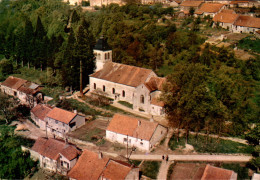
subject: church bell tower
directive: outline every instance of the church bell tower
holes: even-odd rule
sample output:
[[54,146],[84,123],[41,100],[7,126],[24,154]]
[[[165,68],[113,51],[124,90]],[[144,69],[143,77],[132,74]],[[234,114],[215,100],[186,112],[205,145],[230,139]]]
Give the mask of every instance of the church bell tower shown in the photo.
[[107,43],[106,39],[102,36],[101,36],[99,40],[97,42],[93,50],[94,50],[94,54],[96,58],[96,67],[95,72],[98,71],[103,68],[104,64],[107,62],[113,61],[112,60],[112,50]]

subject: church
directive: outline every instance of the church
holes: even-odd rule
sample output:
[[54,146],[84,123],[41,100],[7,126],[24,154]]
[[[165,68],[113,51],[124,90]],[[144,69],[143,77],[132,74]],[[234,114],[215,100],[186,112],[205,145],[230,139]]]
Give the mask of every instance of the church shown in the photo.
[[116,101],[125,101],[133,105],[133,109],[137,111],[145,112],[152,115],[164,115],[164,108],[163,110],[164,103],[158,99],[166,79],[159,77],[150,69],[127,65],[113,62],[112,59],[112,50],[107,43],[105,39],[101,37],[96,44],[94,48],[94,54],[96,58],[96,69],[94,73],[89,76],[90,88],[90,93],[98,89],[104,92],[110,98]]

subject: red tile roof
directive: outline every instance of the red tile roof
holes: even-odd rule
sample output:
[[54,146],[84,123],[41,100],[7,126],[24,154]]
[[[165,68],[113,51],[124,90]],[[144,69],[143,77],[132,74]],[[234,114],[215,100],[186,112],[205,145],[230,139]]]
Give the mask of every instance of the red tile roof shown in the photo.
[[[68,148],[69,146],[73,146],[67,144],[63,141],[55,139],[52,139],[38,138],[32,148],[32,150],[36,151],[37,152],[41,155],[47,157],[51,159],[56,160],[59,158],[59,153],[63,152],[65,154],[69,154],[67,153],[71,152],[71,148]],[[70,158],[73,159],[79,155],[77,154],[73,153],[75,154],[70,155]],[[71,147],[73,148],[77,149],[75,147]],[[70,152],[65,152],[68,150]]]
[[202,176],[201,180],[214,180],[218,179],[225,180],[229,180],[235,175],[234,171],[224,169],[215,167],[208,164],[207,165]]
[[79,158],[76,164],[70,171],[68,174],[69,177],[74,179],[81,180],[98,180],[102,173],[106,165],[109,160],[107,157],[103,157],[99,159],[98,154],[88,150],[84,150],[82,154]]
[[151,77],[149,81],[145,83],[145,85],[149,90],[151,92],[156,90],[160,90],[161,92],[164,83],[166,82],[166,78],[156,77]]
[[219,12],[220,10],[224,5],[225,4],[215,3],[205,3],[197,10],[200,12],[215,13]]
[[81,151],[80,151],[74,147],[72,146],[68,146],[64,148],[60,153],[62,155],[70,161],[77,157],[81,154]]
[[110,180],[124,180],[129,173],[131,171],[132,167],[128,165],[124,165],[125,163],[123,164],[113,160],[109,160],[109,161],[105,169],[102,173],[102,177]]
[[16,77],[10,76],[3,82],[2,83],[1,85],[4,86],[6,86],[10,88],[18,90],[19,87],[23,85],[23,84],[27,82],[27,80],[21,79]]
[[198,7],[204,2],[202,1],[182,1],[182,4],[181,2],[180,6],[191,7]]
[[146,140],[150,140],[154,132],[158,125],[158,123],[148,121],[135,118],[128,116],[117,114],[115,114],[109,124],[106,130],[133,137]]
[[235,22],[234,25],[239,26],[247,27],[260,28],[260,18],[257,18],[249,16],[244,16],[240,15]]
[[55,107],[55,108],[48,113],[47,116],[48,117],[53,119],[64,123],[69,124],[71,120],[75,119],[74,118],[77,114],[74,113],[66,110]]
[[235,11],[231,9],[222,9],[221,12],[222,13],[235,14]]
[[31,113],[32,113],[38,118],[42,120],[44,120],[44,119],[48,113],[52,110],[52,107],[51,107],[47,105],[41,104],[37,104],[36,106],[31,109]]
[[100,70],[89,76],[95,78],[102,79],[113,82],[130,86],[135,87],[145,82],[148,77],[153,71],[149,69],[142,68],[128,65],[121,64],[117,63],[109,62],[104,65],[103,69]]
[[158,98],[154,97],[153,99],[152,97],[151,104],[158,106],[163,107],[164,107],[164,102],[163,101],[159,101]]
[[213,17],[213,21],[216,22],[231,23],[233,24],[239,16],[238,14],[223,13],[219,13],[217,14]]
[[234,4],[245,3],[249,3],[249,1],[231,1],[230,4]]

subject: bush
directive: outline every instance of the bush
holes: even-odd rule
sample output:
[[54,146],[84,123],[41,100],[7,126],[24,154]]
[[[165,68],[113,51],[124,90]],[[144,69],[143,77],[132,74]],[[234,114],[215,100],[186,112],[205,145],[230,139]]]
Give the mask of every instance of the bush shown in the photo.
[[144,175],[153,179],[156,179],[157,178],[157,174],[158,174],[161,162],[155,161],[145,161],[142,165],[141,170],[143,175]]

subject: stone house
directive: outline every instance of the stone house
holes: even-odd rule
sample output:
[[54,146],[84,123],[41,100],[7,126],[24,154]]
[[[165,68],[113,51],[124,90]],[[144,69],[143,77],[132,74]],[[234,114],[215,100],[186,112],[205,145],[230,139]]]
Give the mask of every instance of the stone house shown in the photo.
[[182,3],[180,5],[180,11],[182,11],[186,13],[188,13],[191,8],[194,8],[195,11],[199,9],[198,8],[202,5],[203,1],[198,1],[194,0],[190,1],[188,0],[184,0],[186,1],[182,1]]
[[225,8],[225,5],[220,3],[203,3],[199,8],[196,12],[195,10],[195,16],[201,16],[203,17],[208,16],[213,17],[223,9]]
[[82,154],[76,164],[71,170],[68,174],[69,178],[72,180],[125,180],[138,180],[139,178],[139,168],[137,168],[125,162],[120,161],[111,159],[107,157],[104,157],[102,153],[96,153],[88,150],[84,150]]
[[50,111],[46,116],[45,119],[47,130],[47,132],[49,132],[55,136],[61,137],[64,138],[65,134],[69,132],[73,131],[78,128],[84,125],[85,123],[85,117],[82,115],[65,110],[56,107]]
[[106,139],[113,142],[117,142],[126,145],[128,144],[129,147],[135,147],[140,149],[141,150],[145,151],[149,151],[159,142],[163,139],[167,132],[167,128],[161,125],[156,122],[152,122],[135,118],[123,115],[117,114],[115,114],[109,124],[106,130]]
[[217,14],[216,14],[213,19],[214,23],[214,26],[218,25],[217,24],[223,28],[230,30],[232,30],[232,27],[234,23],[237,19],[240,16],[237,14],[229,13],[221,12]]
[[39,156],[40,167],[49,170],[49,171],[58,172],[62,174],[66,175],[69,170],[74,167],[81,153],[82,152],[73,145],[60,140],[54,139],[38,138],[35,143],[31,149],[31,151],[33,151],[37,154],[39,154],[38,158]]
[[134,94],[133,109],[139,111],[144,111],[149,113],[152,115],[164,115],[164,108],[163,110],[164,103],[158,100],[159,95],[160,96],[163,84],[166,82],[166,78],[156,77],[151,77],[148,81],[137,86]]
[[32,120],[41,128],[39,129],[46,130],[46,128],[47,128],[45,119],[47,114],[53,109],[51,106],[43,104],[39,104],[37,105],[31,109],[31,112],[30,110]]
[[258,7],[258,2],[256,1],[232,1],[229,3],[229,7],[232,8],[237,8],[235,7],[244,8],[250,8],[254,6]]
[[260,18],[250,17],[252,16],[246,16],[240,15],[236,20],[232,26],[232,32],[237,33],[249,33],[256,34],[254,33],[260,30]]
[[42,87],[41,86],[29,81],[19,78],[11,76],[9,76],[5,81],[1,83],[1,91],[6,94],[12,96],[17,97],[23,105],[24,104],[29,105],[31,108],[35,106],[39,103],[44,99],[43,93],[41,92],[40,91]]
[[[162,109],[158,111],[157,110],[153,111],[151,110],[152,106],[151,107],[152,98],[158,98],[160,94],[162,86],[163,78],[159,78],[152,70],[144,68],[117,63],[112,62],[112,52],[103,38],[101,38],[97,43],[94,49],[94,53],[96,57],[96,72],[89,76],[90,88],[90,92],[94,95],[97,90],[104,92],[104,95],[114,100],[125,101],[133,105],[135,110],[139,110],[139,108],[147,113],[153,112],[152,116],[153,115],[162,115],[163,107],[158,107],[158,103],[156,106],[156,109]],[[152,89],[147,88],[148,84],[153,85]],[[147,92],[140,87],[143,87],[146,86]],[[157,83],[157,80],[159,84],[154,83],[155,79]],[[159,104],[162,105],[162,103]]]

